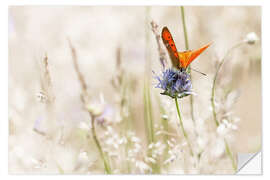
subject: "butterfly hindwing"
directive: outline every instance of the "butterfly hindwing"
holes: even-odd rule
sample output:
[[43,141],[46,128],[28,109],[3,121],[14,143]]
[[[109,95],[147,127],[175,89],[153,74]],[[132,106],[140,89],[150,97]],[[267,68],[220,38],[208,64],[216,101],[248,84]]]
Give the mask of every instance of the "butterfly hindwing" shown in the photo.
[[162,38],[163,42],[167,49],[169,53],[170,57],[171,60],[174,67],[179,68],[180,64],[179,63],[179,59],[178,52],[176,47],[172,36],[170,32],[167,27],[164,27],[162,30]]

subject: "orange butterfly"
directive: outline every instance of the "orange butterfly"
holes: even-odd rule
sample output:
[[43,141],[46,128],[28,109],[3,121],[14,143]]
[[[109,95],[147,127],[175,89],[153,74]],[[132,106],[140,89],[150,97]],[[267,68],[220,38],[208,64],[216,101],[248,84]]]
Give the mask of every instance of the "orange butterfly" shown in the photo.
[[163,42],[165,45],[169,53],[173,66],[179,69],[184,70],[188,67],[190,63],[206,49],[211,45],[209,44],[197,50],[191,50],[180,52],[178,52],[171,34],[167,27],[164,27],[162,30],[162,36]]

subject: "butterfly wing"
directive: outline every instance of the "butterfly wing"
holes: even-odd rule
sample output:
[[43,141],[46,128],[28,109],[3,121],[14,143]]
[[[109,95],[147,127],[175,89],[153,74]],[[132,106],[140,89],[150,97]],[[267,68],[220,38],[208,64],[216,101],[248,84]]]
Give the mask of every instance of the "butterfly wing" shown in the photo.
[[197,57],[212,44],[207,44],[209,45],[204,46],[201,48],[197,50],[192,50],[181,52],[178,53],[180,61],[181,61],[181,64],[183,68],[187,68],[192,61]]
[[189,51],[179,52],[178,53],[181,64],[181,67],[185,69],[187,68],[189,60],[192,54],[192,52],[190,49]]
[[162,30],[162,38],[163,42],[167,49],[170,56],[170,58],[174,67],[178,68],[182,68],[186,69],[193,60],[201,54],[204,50],[208,48],[211,44],[209,44],[197,50],[191,51],[192,50],[182,52],[178,52],[176,47],[172,36],[168,28],[166,27],[165,26]]
[[178,52],[173,39],[171,34],[168,28],[167,27],[163,27],[162,32],[162,38],[163,42],[167,49],[170,56],[170,58],[172,62],[173,66],[179,68],[179,59]]

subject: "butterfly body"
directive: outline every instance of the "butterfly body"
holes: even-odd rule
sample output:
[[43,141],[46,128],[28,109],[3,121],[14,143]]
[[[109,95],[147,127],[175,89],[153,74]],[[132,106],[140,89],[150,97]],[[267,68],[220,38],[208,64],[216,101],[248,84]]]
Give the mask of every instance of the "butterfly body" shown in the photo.
[[172,36],[168,28],[166,27],[165,26],[162,30],[162,38],[163,42],[167,49],[171,60],[174,67],[181,70],[181,71],[186,70],[186,69],[193,60],[198,56],[206,49],[211,45],[209,44],[197,50],[189,50],[181,52],[178,52],[176,47]]

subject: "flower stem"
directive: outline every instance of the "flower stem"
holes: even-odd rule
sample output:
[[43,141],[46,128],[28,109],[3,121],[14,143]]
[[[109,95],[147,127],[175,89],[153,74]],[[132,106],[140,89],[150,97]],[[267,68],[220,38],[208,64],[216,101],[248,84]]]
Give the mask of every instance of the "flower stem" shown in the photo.
[[97,137],[95,127],[95,122],[94,124],[95,119],[93,115],[89,112],[89,113],[91,117],[91,130],[94,141],[97,147],[101,157],[104,163],[105,172],[108,174],[111,174],[112,173],[111,170],[110,166],[108,162],[107,158],[106,158],[101,146]]
[[[212,107],[213,118],[217,127],[218,127],[220,123],[219,122],[217,119],[217,115],[215,107],[215,93],[216,81],[221,68],[225,61],[227,57],[232,51],[233,50],[243,44],[245,43],[242,41],[241,41],[230,48],[225,55],[218,66],[218,67],[214,76],[212,87],[211,99],[211,103]],[[231,160],[233,169],[236,171],[237,170],[236,163],[233,157],[232,153],[226,140],[225,138],[224,140],[226,148],[226,152],[229,157]]]
[[191,156],[192,155],[193,157],[193,153],[188,137],[188,135],[185,130],[183,124],[181,115],[179,107],[178,100],[179,99],[175,98],[175,102],[176,106],[179,119],[181,129],[186,140],[188,144]]
[[148,110],[149,116],[149,120],[151,135],[151,139],[153,143],[155,141],[154,132],[154,123],[153,118],[152,107],[151,96],[149,88],[149,85],[147,88],[147,96],[148,108],[149,106]]
[[181,15],[183,28],[185,41],[185,47],[187,51],[189,48],[188,38],[186,26],[185,17],[184,7],[182,6],[180,7],[181,11]]
[[232,163],[232,168],[233,166],[234,171],[237,171],[237,166],[232,153],[228,144],[225,138],[224,140],[226,148],[226,152],[230,159]]
[[144,119],[145,127],[147,138],[147,142],[149,145],[152,141],[151,131],[149,123],[149,117],[148,110],[149,106],[148,108],[147,97],[147,91],[146,93],[147,89],[146,88],[147,84],[148,83],[144,82],[143,98],[144,106]]
[[[187,31],[185,19],[185,13],[184,8],[182,5],[180,8],[181,12],[181,16],[183,29],[185,42],[185,49],[188,50],[189,50],[189,45]],[[190,96],[190,109],[191,117],[194,123],[195,120],[194,115],[194,113],[193,96]],[[188,71],[190,75],[190,79],[192,82],[192,76],[190,70],[191,65],[190,67],[189,65]]]

